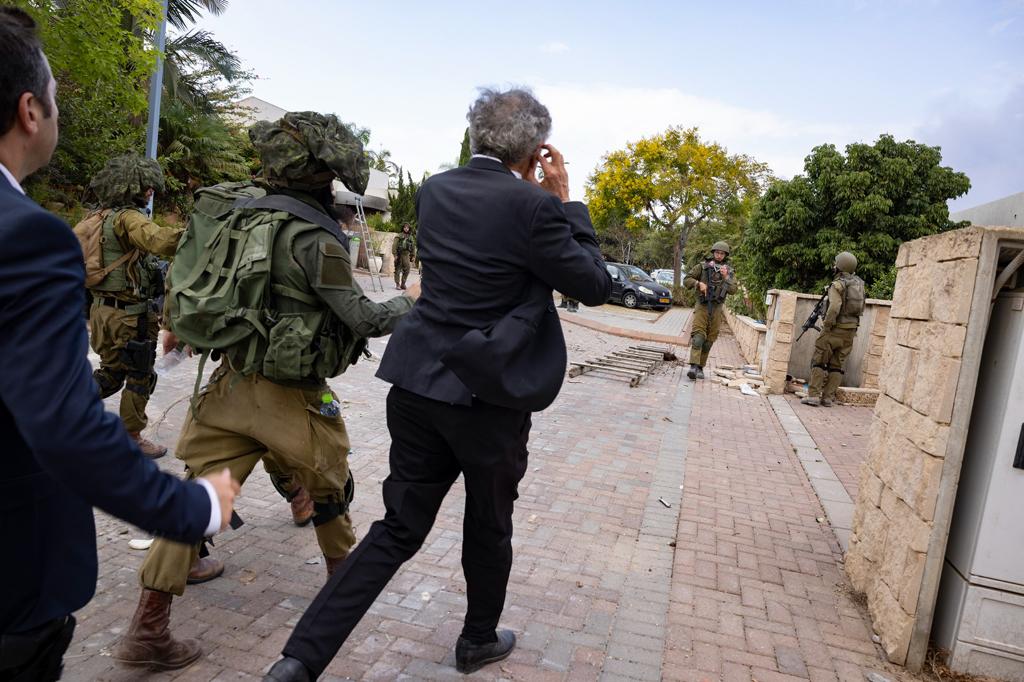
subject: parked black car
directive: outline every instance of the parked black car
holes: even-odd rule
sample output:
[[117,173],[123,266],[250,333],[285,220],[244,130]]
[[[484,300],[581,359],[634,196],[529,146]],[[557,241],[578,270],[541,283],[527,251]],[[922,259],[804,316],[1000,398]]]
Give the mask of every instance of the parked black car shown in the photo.
[[606,263],[607,269],[612,278],[612,291],[609,301],[621,304],[628,308],[651,307],[657,310],[665,310],[672,305],[672,296],[669,289],[659,284],[645,272],[637,266],[616,263]]

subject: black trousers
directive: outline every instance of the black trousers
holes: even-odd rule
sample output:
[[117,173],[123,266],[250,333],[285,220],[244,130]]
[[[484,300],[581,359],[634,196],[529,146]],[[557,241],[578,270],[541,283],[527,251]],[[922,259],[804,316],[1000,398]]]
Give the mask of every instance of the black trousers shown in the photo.
[[387,421],[392,441],[390,452],[390,474],[382,485],[386,517],[372,524],[368,533],[329,580],[298,623],[282,653],[302,661],[314,674],[320,675],[399,567],[419,550],[432,526],[441,503],[460,473],[464,476],[466,490],[462,563],[467,585],[467,609],[462,636],[474,642],[492,641],[504,604],[512,560],[512,513],[518,485],[526,471],[530,413],[479,403],[469,407],[437,402],[393,386],[387,398]]
[[54,620],[28,632],[0,635],[0,682],[51,682],[60,679],[63,666],[63,656],[71,642],[76,622],[72,615]]

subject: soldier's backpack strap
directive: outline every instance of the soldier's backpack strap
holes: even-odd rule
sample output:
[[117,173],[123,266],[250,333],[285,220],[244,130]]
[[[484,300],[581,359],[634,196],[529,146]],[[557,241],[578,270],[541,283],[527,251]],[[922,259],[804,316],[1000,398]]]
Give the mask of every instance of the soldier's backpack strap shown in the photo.
[[241,198],[236,200],[233,209],[268,209],[286,212],[323,228],[335,236],[347,251],[349,247],[349,239],[331,217],[307,204],[287,195],[274,194],[256,198]]

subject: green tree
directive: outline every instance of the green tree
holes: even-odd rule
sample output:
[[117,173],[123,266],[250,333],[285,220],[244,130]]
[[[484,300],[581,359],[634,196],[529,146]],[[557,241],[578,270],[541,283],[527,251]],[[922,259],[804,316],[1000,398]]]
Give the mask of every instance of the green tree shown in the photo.
[[133,17],[133,24],[148,32],[156,29],[161,11],[160,0],[67,0],[60,2],[45,0],[15,0],[14,4],[28,11],[39,24],[41,38],[57,83],[61,120],[60,141],[51,164],[34,178],[29,188],[36,195],[52,194],[55,186],[62,186],[67,194],[61,197],[71,201],[79,201],[90,177],[110,157],[127,151],[141,149],[145,129],[139,124],[147,104],[147,85],[158,55],[149,42],[124,21],[125,16]]
[[400,231],[403,224],[409,222],[414,232],[416,228],[416,217],[415,198],[421,184],[414,181],[409,173],[398,170],[398,183],[391,196],[390,203],[391,222],[394,227],[394,231]]
[[588,180],[586,195],[597,228],[604,229],[619,220],[628,229],[642,233],[649,229],[665,231],[672,235],[672,257],[675,285],[679,285],[681,256],[692,231],[705,223],[743,210],[747,206],[744,197],[759,195],[770,176],[767,166],[744,155],[731,155],[718,144],[701,140],[697,129],[672,127],[663,133],[628,144],[626,149],[612,152],[604,157],[601,165]]
[[804,174],[772,185],[758,203],[743,238],[744,267],[739,271],[754,294],[761,296],[770,288],[787,288],[805,292],[819,292],[831,278],[831,266],[836,253],[845,249],[855,253],[859,261],[858,274],[865,280],[871,297],[891,298],[896,254],[901,242],[959,227],[949,219],[947,200],[966,194],[971,185],[966,175],[941,165],[940,149],[909,140],[898,143],[891,135],[881,135],[874,144],[858,143],[847,145],[845,156],[832,145],[816,146],[805,160]]
[[465,166],[469,161],[471,157],[471,152],[469,132],[468,126],[465,130],[460,150],[457,166]]

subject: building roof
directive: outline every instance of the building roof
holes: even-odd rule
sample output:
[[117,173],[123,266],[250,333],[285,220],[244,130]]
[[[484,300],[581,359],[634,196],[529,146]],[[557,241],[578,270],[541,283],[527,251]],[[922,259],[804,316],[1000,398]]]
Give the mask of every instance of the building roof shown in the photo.
[[236,105],[245,111],[239,115],[242,123],[247,126],[259,121],[276,121],[286,114],[287,110],[269,102],[253,96],[249,96],[237,102]]
[[987,226],[1024,227],[1024,191],[971,208],[951,213],[949,218],[954,221],[969,221],[972,225]]

